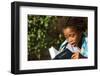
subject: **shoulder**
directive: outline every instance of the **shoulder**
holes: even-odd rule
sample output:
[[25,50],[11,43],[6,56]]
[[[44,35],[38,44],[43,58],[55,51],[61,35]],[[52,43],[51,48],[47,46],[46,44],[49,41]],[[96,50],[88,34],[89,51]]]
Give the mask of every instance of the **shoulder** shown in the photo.
[[88,42],[88,38],[86,37],[85,36],[85,41]]
[[88,56],[87,52],[88,54],[88,40],[87,36],[84,36],[82,40],[82,41],[81,54],[86,57]]
[[86,33],[83,33],[83,37],[82,40],[83,44],[85,41],[87,43],[88,42],[88,38]]
[[67,40],[66,40],[60,45],[62,46],[66,44],[67,42]]

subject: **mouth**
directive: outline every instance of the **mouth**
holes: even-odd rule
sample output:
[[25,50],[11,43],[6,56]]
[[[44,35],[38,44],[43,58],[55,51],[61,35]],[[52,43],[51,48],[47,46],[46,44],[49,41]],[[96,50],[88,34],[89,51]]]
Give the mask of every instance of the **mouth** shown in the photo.
[[71,43],[71,45],[75,47],[76,45],[76,43]]

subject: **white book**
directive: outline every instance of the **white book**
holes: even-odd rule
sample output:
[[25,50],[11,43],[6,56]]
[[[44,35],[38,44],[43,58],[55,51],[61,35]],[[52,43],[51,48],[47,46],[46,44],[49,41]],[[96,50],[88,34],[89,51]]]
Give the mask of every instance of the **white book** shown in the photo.
[[52,46],[53,47],[49,48],[49,50],[51,58],[52,59],[61,52],[57,51],[59,50],[57,50]]
[[[60,50],[59,51],[57,50],[52,46],[53,47],[49,48],[49,52],[51,57],[51,59],[55,58],[55,56],[56,56],[63,51],[64,48],[63,48]],[[65,47],[68,49],[73,53],[75,52],[79,52],[80,50],[78,47],[74,47],[69,44]]]

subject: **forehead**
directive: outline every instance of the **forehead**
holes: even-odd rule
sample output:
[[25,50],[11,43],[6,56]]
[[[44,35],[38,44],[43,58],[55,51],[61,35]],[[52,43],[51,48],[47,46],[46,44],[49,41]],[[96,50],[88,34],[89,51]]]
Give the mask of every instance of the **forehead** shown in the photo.
[[73,28],[67,27],[69,28],[64,28],[63,31],[64,35],[65,34],[77,33],[77,31]]

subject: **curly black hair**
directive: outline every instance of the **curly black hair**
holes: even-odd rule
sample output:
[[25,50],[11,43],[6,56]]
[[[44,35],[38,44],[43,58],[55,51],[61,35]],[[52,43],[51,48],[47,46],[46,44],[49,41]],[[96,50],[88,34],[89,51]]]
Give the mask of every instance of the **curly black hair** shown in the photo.
[[66,27],[70,27],[76,30],[77,31],[81,32],[85,32],[87,29],[87,17],[69,17],[69,18],[66,23],[67,24],[63,25],[63,29],[68,28]]

